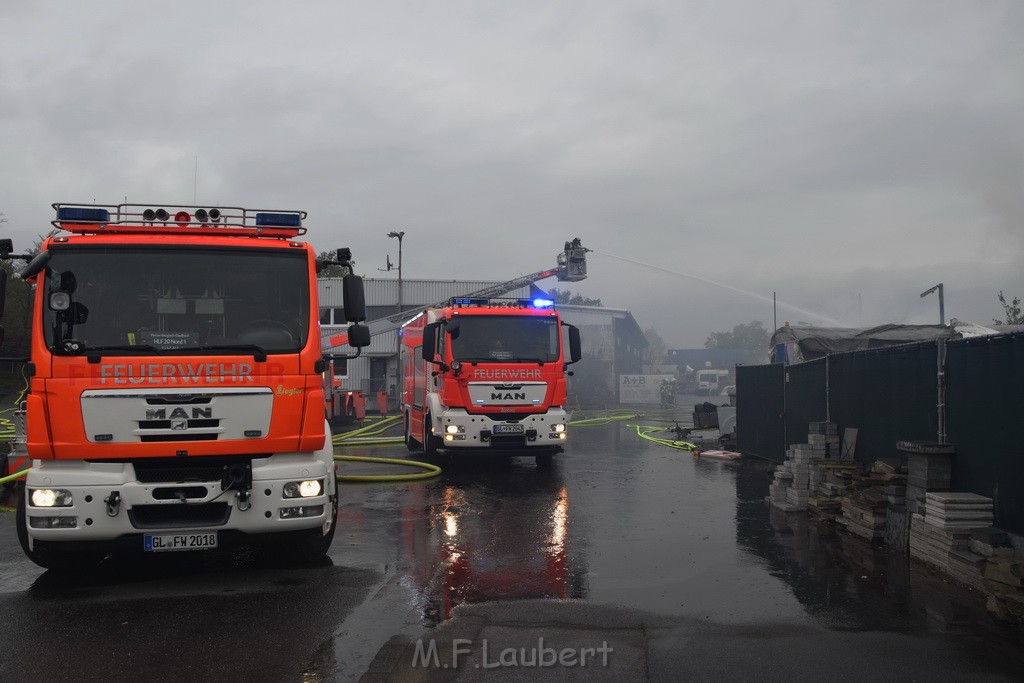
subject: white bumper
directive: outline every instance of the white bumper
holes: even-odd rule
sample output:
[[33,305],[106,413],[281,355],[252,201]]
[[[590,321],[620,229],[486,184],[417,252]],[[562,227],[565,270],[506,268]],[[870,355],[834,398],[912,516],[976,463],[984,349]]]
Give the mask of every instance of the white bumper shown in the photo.
[[[222,491],[220,481],[176,483],[140,481],[132,463],[105,463],[78,461],[34,461],[26,480],[26,501],[27,523],[30,540],[57,541],[111,541],[126,536],[143,534],[209,531],[232,531],[247,534],[262,534],[322,527],[328,530],[332,517],[331,497],[335,492],[333,462],[313,453],[288,453],[252,460],[252,487],[247,501],[235,490]],[[71,495],[71,505],[62,507],[35,507],[30,492],[40,488],[67,490]],[[317,479],[324,482],[319,496],[284,499],[283,488],[287,482]],[[308,507],[309,516],[282,518],[282,508]],[[112,496],[120,500],[116,507],[107,505]],[[47,520],[54,517],[69,518],[56,523]]]
[[520,418],[512,414],[506,419],[494,419],[485,415],[468,414],[464,408],[451,408],[438,411],[435,418],[435,432],[442,440],[442,447],[452,449],[467,448],[510,449],[555,448],[564,446],[567,440],[569,414],[561,407],[548,409],[545,413],[531,414]]

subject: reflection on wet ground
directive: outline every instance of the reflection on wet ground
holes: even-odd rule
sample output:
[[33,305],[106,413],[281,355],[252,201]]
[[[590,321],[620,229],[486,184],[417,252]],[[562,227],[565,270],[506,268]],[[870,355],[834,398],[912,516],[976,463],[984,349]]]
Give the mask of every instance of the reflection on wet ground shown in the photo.
[[[806,515],[782,515],[764,503],[774,464],[746,461],[739,463],[705,460],[643,441],[621,423],[574,430],[572,444],[550,469],[539,469],[530,458],[440,461],[445,472],[437,481],[403,486],[350,486],[343,489],[342,519],[333,554],[337,563],[396,571],[415,604],[422,625],[433,625],[449,617],[457,605],[498,599],[579,598],[627,606],[667,615],[696,617],[723,624],[747,624],[765,620],[817,625],[832,630],[872,630],[911,633],[948,633],[981,640],[996,636],[998,641],[1019,648],[1024,642],[1019,633],[996,624],[984,611],[984,597],[938,576],[907,558],[828,527],[816,527]],[[351,454],[395,455],[394,449],[354,449]]]
[[[324,583],[328,592],[366,590],[351,613],[324,614],[317,631],[335,634],[310,670],[363,672],[388,638],[443,623],[459,605],[502,599],[586,599],[741,630],[767,623],[777,630],[817,627],[835,631],[872,631],[948,638],[959,645],[970,644],[986,660],[1024,664],[1022,631],[998,624],[985,611],[983,597],[898,554],[811,522],[807,516],[779,514],[764,503],[774,463],[707,461],[643,440],[623,422],[575,429],[567,451],[544,469],[528,458],[440,458],[444,473],[432,481],[396,484],[343,484],[338,530],[331,552],[332,564],[297,575],[308,587]],[[36,597],[67,590],[111,591],[133,609],[143,610],[156,590],[186,599],[202,585],[199,597],[247,586],[265,603],[287,592],[290,568],[246,552],[223,556],[145,558],[109,565],[102,575],[66,586],[17,557],[17,541],[8,533],[11,557],[0,559],[0,566],[11,567],[8,592],[16,596],[27,583]],[[346,454],[402,458],[405,447],[346,447]],[[4,490],[0,505],[16,506],[11,490]],[[323,594],[310,590],[310,603],[323,603]],[[2,518],[13,527],[13,513]],[[361,473],[377,473],[370,464]]]

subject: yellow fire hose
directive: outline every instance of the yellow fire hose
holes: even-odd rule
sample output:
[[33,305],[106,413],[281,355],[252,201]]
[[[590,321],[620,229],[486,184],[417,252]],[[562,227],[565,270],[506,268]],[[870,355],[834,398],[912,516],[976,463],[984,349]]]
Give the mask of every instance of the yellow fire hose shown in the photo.
[[674,432],[675,430],[671,428],[639,425],[627,425],[627,427],[635,429],[637,433],[640,437],[657,444],[676,449],[689,451],[698,457],[700,452],[698,448],[695,444],[677,439],[660,438],[651,435],[656,432]]

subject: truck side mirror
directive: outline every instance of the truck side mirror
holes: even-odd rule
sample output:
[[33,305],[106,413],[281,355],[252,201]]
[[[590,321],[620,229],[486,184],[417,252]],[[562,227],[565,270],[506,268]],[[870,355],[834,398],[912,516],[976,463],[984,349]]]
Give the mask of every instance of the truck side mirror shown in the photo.
[[52,252],[48,251],[42,251],[30,260],[26,267],[21,274],[22,279],[27,280],[31,278],[46,268],[47,265],[52,256]]
[[576,326],[568,325],[568,333],[570,357],[569,363],[575,363],[582,359],[581,339],[579,330]]
[[423,341],[421,349],[421,356],[423,360],[431,363],[435,363],[436,347],[436,341],[437,331],[441,324],[436,322],[426,325],[423,329]]
[[366,320],[366,313],[365,298],[362,279],[359,275],[350,274],[343,278],[342,282],[343,290],[343,300],[344,314],[346,322],[353,323],[362,322]]
[[369,346],[371,342],[371,337],[369,327],[354,322],[348,329],[348,341],[349,345],[355,348],[363,348]]

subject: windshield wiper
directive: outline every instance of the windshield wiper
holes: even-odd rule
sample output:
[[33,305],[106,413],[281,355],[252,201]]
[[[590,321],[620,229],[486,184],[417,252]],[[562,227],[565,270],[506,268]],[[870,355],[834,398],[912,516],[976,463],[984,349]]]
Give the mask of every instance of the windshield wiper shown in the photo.
[[118,355],[109,353],[114,352],[120,353],[127,352],[139,352],[152,355],[163,355],[165,351],[151,345],[110,345],[90,347],[85,346],[77,352],[86,355],[91,362],[97,362],[104,355]]
[[265,362],[267,357],[267,351],[258,345],[252,344],[217,344],[213,345],[206,345],[195,347],[189,347],[185,350],[192,351],[235,351],[253,353],[255,362]]

